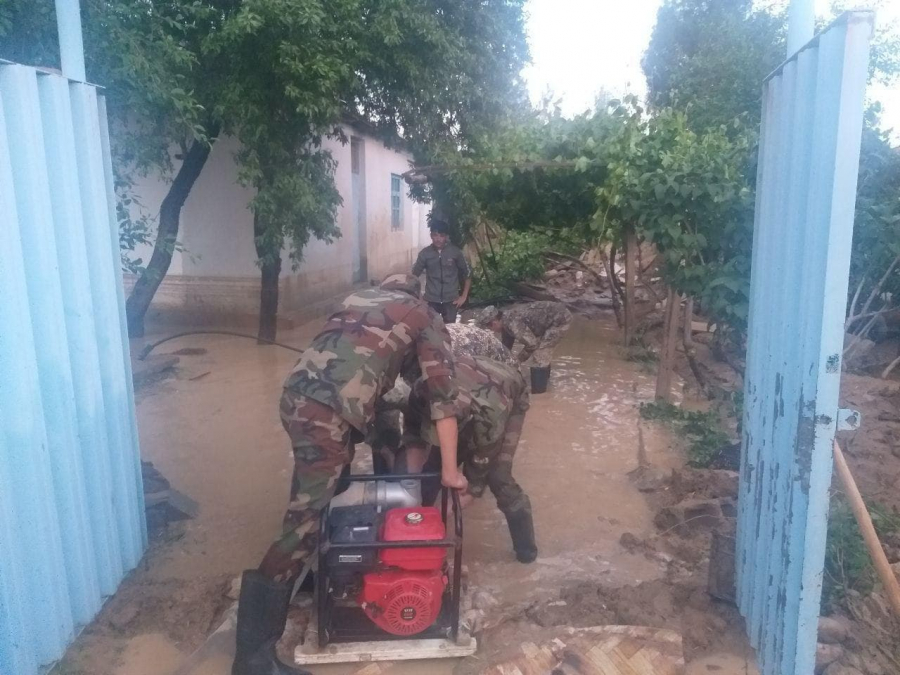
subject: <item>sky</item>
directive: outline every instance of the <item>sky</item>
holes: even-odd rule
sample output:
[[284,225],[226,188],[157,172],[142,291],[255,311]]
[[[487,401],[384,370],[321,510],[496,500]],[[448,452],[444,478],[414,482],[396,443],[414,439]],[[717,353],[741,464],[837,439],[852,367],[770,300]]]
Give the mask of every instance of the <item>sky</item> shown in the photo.
[[[526,10],[529,14],[527,27],[533,63],[524,72],[532,100],[537,103],[549,93],[567,116],[577,114],[591,107],[599,93],[607,92],[617,97],[629,92],[642,96],[646,93],[646,85],[640,66],[641,57],[649,41],[661,0],[529,0]],[[869,88],[869,98],[881,101],[884,107],[883,126],[894,129],[894,138],[900,140],[900,82],[890,88],[876,83]],[[876,22],[900,21],[900,0],[881,0],[885,6],[877,15]],[[816,0],[817,15],[828,15],[829,0]]]

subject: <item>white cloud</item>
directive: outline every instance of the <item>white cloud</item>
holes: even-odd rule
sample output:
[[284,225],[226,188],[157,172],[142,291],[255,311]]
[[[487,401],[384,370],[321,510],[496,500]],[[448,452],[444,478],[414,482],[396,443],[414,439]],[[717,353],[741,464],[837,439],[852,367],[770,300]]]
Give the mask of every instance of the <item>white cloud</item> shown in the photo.
[[[563,114],[573,115],[590,108],[599,92],[606,91],[618,96],[627,93],[646,94],[646,84],[640,66],[641,57],[649,42],[661,0],[530,0],[527,7],[529,15],[527,26],[533,62],[524,72],[532,99],[536,104],[547,92],[559,99]],[[868,98],[881,101],[884,107],[883,122],[885,127],[895,129],[895,137],[900,137],[900,86],[872,85]],[[877,12],[877,22],[885,26],[889,22],[900,22],[900,0],[874,0],[881,6]],[[831,0],[815,0],[817,15],[828,16]],[[761,4],[785,4],[788,0],[761,0]]]

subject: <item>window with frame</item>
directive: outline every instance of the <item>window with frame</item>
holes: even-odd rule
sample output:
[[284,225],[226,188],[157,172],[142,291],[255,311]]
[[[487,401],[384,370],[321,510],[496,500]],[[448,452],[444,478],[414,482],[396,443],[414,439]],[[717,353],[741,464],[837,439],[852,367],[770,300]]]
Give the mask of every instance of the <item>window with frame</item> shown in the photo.
[[391,174],[391,227],[392,231],[403,230],[402,213],[402,177],[396,174]]

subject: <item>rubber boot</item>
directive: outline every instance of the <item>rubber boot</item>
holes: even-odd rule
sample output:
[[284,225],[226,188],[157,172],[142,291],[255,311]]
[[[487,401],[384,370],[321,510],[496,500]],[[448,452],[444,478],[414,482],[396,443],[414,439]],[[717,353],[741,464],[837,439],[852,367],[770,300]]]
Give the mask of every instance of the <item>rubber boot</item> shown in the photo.
[[278,659],[275,647],[285,628],[291,592],[290,585],[273,581],[255,570],[247,570],[243,574],[238,610],[235,659],[231,671],[232,675],[312,675],[307,671],[286,665]]
[[514,512],[506,514],[506,518],[517,560],[522,563],[532,563],[538,555],[532,515],[529,508],[524,508]]

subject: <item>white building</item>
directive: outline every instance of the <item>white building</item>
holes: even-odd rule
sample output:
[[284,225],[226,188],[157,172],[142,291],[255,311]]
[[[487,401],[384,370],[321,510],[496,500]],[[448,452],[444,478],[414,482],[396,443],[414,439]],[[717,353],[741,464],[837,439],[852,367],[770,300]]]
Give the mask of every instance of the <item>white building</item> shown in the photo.
[[[314,239],[306,247],[299,270],[294,271],[285,251],[280,283],[279,326],[288,327],[325,311],[335,296],[350,290],[354,285],[378,280],[391,273],[409,270],[419,249],[429,242],[427,231],[428,206],[411,201],[401,175],[410,169],[411,155],[390,147],[355,126],[345,126],[346,145],[332,139],[323,144],[336,160],[335,182],[344,201],[336,217],[342,236],[330,245]],[[158,291],[146,318],[148,331],[161,324],[254,325],[258,317],[260,277],[253,237],[253,218],[248,206],[254,191],[240,186],[234,157],[239,142],[227,136],[217,141],[182,211],[178,238],[185,252],[175,252],[169,272]],[[136,183],[135,192],[144,209],[155,216],[169,184],[151,176]],[[134,252],[146,263],[150,258],[150,247]],[[126,278],[128,291],[135,278]]]

